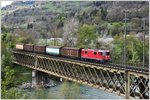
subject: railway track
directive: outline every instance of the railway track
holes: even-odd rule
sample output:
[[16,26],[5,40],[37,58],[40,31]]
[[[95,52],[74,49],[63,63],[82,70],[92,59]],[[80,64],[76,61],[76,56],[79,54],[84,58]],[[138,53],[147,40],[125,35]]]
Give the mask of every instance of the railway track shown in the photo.
[[147,68],[141,68],[133,66],[128,66],[127,64],[126,68],[124,65],[111,63],[100,63],[94,62],[84,61],[77,59],[72,59],[68,58],[64,57],[66,58],[55,56],[53,56],[45,54],[39,54],[31,52],[21,51],[13,50],[14,54],[16,52],[17,53],[28,54],[38,56],[46,57],[55,59],[64,60],[70,61],[74,62],[81,63],[93,66],[99,66],[108,68],[112,68],[121,70],[125,70],[139,73],[148,74],[149,74],[149,69]]

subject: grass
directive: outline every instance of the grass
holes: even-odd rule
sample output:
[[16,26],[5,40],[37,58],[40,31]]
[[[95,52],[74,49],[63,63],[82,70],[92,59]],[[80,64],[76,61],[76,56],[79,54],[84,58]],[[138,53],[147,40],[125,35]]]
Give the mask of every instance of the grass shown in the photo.
[[50,12],[54,12],[61,13],[62,12],[62,8],[60,8],[62,7],[58,8],[51,3],[53,2],[50,2],[46,4],[41,7],[48,8],[49,13]]
[[[17,64],[14,68],[15,72],[15,75],[18,83],[16,84],[22,84],[22,82],[26,82],[31,81],[32,73],[32,69],[25,67],[21,66],[17,66]],[[28,74],[27,75],[27,73],[28,73]]]
[[1,16],[3,16],[7,14],[7,13],[10,14],[11,14],[15,11],[19,9],[22,9],[30,7],[28,6],[14,6],[17,8],[13,9],[5,10],[1,10]]
[[9,14],[13,13],[13,10],[1,10],[1,16],[3,16],[7,14],[8,12]]
[[33,71],[29,68],[21,66],[15,66],[14,69],[16,73],[27,73],[28,72],[29,73]]
[[53,12],[61,13],[65,13],[69,10],[70,11],[69,9],[79,9],[87,11],[89,11],[87,10],[91,7],[85,7],[84,9],[80,9],[82,8],[82,5],[83,3],[79,1],[74,2],[76,1],[61,1],[60,3],[56,3],[55,5],[51,2],[46,3],[48,4],[42,5],[42,7],[47,8],[48,8],[48,11]]

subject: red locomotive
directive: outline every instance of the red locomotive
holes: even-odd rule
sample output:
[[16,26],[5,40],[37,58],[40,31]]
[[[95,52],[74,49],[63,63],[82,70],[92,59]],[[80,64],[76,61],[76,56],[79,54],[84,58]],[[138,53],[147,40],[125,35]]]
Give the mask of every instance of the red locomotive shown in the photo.
[[81,58],[86,59],[90,59],[102,62],[108,61],[112,60],[110,58],[110,54],[109,50],[104,50],[90,49],[82,49],[81,52]]

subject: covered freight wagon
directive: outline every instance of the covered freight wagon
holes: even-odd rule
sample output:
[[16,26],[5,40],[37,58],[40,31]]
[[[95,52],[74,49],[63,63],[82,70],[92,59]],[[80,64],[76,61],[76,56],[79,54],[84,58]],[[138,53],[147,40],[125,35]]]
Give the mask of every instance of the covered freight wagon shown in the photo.
[[60,51],[61,47],[57,46],[47,46],[46,49],[46,53],[52,55],[60,55]]
[[39,53],[45,53],[46,49],[46,46],[44,45],[35,45],[34,48],[34,52]]
[[66,47],[62,47],[64,48],[61,48],[61,55],[63,56],[75,58],[80,58],[81,56],[81,49],[79,48]]
[[24,44],[23,50],[24,49],[26,51],[28,51],[33,52],[34,50],[34,44]]
[[16,45],[16,49],[19,50],[23,50],[24,44],[23,43],[19,43],[17,44]]

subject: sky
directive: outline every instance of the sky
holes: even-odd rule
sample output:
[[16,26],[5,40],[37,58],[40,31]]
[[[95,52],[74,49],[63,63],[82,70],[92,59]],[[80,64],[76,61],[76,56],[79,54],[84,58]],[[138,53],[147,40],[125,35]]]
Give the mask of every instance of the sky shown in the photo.
[[3,7],[7,5],[9,5],[14,1],[9,0],[11,1],[6,1],[2,0],[1,3],[1,7]]

